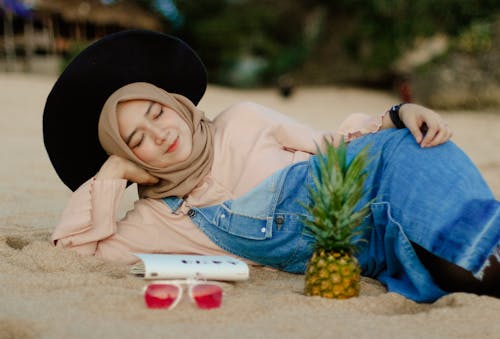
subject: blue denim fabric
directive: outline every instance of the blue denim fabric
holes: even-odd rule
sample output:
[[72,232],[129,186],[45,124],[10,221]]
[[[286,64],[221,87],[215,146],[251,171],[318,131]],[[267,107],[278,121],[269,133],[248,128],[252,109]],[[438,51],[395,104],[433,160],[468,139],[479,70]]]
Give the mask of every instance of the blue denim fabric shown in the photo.
[[[364,236],[368,241],[357,254],[364,275],[376,278],[388,287],[389,291],[396,292],[418,302],[431,302],[445,294],[434,282],[419,260],[409,241],[415,242],[429,251],[480,276],[488,257],[498,248],[500,240],[500,203],[496,200],[476,168],[463,152],[451,142],[433,148],[421,149],[406,129],[398,130],[391,129],[368,135],[353,141],[348,145],[348,158],[352,159],[365,145],[370,145],[370,155],[372,160],[369,165],[365,191],[364,202],[373,199]],[[309,200],[308,186],[312,186],[312,176],[317,170],[318,157],[314,156],[308,161],[295,164],[278,171],[242,197],[213,206],[201,208],[192,207],[188,214],[204,233],[221,248],[238,256],[292,273],[303,273],[313,250],[314,240],[304,232],[303,217],[309,217],[299,201],[305,202]],[[163,200],[175,211],[183,204],[183,200],[175,197],[168,197]]]
[[[312,185],[310,166],[311,162],[300,162],[277,172],[269,177],[257,187],[238,199],[226,201],[218,205],[200,208],[192,207],[188,213],[194,223],[215,243],[223,249],[238,256],[249,259],[255,262],[289,272],[296,273],[304,273],[307,261],[312,254],[313,246],[313,240],[310,236],[303,233],[302,217],[306,216],[305,210],[297,201],[308,201],[308,193],[305,185]],[[175,211],[182,205],[183,200],[173,197],[162,199]]]

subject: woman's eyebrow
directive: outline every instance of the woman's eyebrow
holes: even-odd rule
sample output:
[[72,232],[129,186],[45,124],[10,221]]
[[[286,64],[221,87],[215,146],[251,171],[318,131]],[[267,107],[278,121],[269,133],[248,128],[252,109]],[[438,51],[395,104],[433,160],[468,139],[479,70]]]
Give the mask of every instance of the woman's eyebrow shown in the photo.
[[[135,133],[137,132],[137,128],[135,128],[131,133],[125,140],[127,145],[129,145],[130,142]],[[145,113],[144,112],[144,116],[148,116],[154,103],[153,101],[150,101],[147,109]]]

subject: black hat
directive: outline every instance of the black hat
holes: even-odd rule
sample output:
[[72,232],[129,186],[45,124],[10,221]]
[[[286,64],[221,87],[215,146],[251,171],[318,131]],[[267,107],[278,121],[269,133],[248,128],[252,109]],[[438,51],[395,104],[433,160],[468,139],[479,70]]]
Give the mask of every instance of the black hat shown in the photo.
[[55,83],[46,101],[43,117],[43,129],[44,143],[51,162],[62,181],[73,191],[98,172],[108,156],[101,146],[98,139],[98,123],[101,110],[108,97],[118,89],[127,84],[135,82],[148,82],[169,92],[180,94],[188,98],[196,105],[202,97],[206,89],[207,81],[206,69],[197,54],[185,43],[180,39],[161,33],[143,30],[133,30],[116,33],[107,36],[89,46],[73,59]]

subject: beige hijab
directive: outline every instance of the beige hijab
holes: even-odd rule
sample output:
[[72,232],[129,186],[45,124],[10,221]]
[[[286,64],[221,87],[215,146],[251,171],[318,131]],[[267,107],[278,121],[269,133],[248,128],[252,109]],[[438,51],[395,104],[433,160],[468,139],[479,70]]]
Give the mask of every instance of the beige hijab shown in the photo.
[[[190,100],[181,95],[169,93],[149,83],[139,82],[124,86],[113,93],[107,100],[101,112],[98,129],[99,140],[103,148],[109,155],[114,154],[130,160],[161,180],[153,186],[147,185],[139,185],[139,197],[162,198],[168,196],[186,196],[200,181],[210,171],[213,159],[213,130],[211,122],[205,116]],[[153,167],[138,159],[119,134],[117,115],[117,107],[118,103],[134,99],[151,100],[175,110],[187,124],[191,130],[193,138],[193,145],[191,155],[183,162],[162,168]]]

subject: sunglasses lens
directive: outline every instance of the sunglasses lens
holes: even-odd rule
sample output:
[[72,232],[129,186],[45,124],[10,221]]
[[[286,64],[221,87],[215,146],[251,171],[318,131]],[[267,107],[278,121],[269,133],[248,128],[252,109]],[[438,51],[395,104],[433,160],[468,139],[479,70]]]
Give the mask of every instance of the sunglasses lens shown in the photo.
[[178,286],[173,285],[161,284],[149,284],[145,292],[145,301],[148,308],[169,308],[173,306],[179,296],[181,292]]
[[206,309],[219,308],[222,302],[222,292],[223,294],[222,288],[216,285],[206,284],[198,284],[191,287],[191,295],[194,300],[199,308]]

